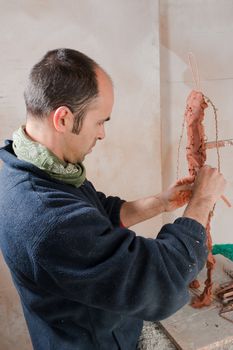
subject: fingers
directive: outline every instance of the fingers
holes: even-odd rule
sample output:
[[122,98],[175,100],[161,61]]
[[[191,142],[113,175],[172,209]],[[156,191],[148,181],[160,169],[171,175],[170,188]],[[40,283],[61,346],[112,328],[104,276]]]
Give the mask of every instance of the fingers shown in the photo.
[[212,176],[216,177],[216,175],[219,179],[220,177],[225,180],[223,174],[220,172],[219,171],[216,167],[212,167],[208,165],[204,165],[203,167],[199,169],[197,176],[197,177],[206,176]]
[[174,199],[172,203],[172,209],[174,210],[183,206],[188,203],[191,198],[192,194],[192,192],[190,191],[179,191],[179,192]]
[[207,164],[204,165],[196,171],[198,172],[196,173],[206,171],[211,171],[219,173],[221,175],[223,174],[221,173],[220,173],[216,167],[213,167]]
[[217,200],[222,194],[224,190],[226,184],[226,180],[225,180],[223,175],[219,172],[217,168],[214,168],[208,165],[205,165],[199,170],[197,175],[195,179],[193,190],[194,194],[197,198],[203,198],[207,200],[208,199],[214,203],[217,201]]
[[192,193],[193,186],[193,182],[192,184],[180,185],[176,187],[176,191],[177,190],[181,192],[186,191],[191,191]]
[[190,176],[182,178],[177,180],[174,185],[170,187],[170,190],[183,192],[188,191],[194,192],[196,196],[208,197],[208,196],[216,200],[223,192],[224,188],[226,184],[226,181],[223,176],[218,170],[217,168],[212,167],[208,165],[204,165],[200,170],[199,168],[196,176]]
[[187,176],[189,177],[185,177],[180,179],[176,181],[175,186],[185,185],[186,184],[190,184],[194,182],[195,177],[193,176]]

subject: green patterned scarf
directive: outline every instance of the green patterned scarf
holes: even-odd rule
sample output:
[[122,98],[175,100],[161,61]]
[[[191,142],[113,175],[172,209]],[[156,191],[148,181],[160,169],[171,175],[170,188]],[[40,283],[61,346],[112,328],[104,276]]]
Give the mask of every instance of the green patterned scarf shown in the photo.
[[41,144],[30,139],[26,134],[24,130],[26,126],[21,126],[18,130],[13,133],[13,149],[18,159],[26,161],[33,164],[48,174],[53,178],[74,186],[77,187],[81,186],[85,179],[86,174],[84,165],[82,163],[78,164],[67,163],[61,160],[47,148]]

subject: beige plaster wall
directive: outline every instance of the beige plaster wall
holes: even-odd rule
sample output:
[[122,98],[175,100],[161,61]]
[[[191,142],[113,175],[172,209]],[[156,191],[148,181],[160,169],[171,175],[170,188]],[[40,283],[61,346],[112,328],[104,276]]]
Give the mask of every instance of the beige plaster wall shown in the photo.
[[[163,187],[167,187],[176,177],[177,154],[178,144],[184,114],[186,98],[194,86],[188,62],[188,52],[191,51],[195,54],[198,64],[201,81],[201,89],[214,103],[218,109],[219,124],[218,129],[219,139],[228,139],[233,138],[233,120],[232,116],[233,104],[233,48],[232,44],[233,30],[233,2],[229,0],[194,0],[160,0],[160,17],[161,93],[162,146],[162,161]],[[233,243],[232,224],[232,217],[233,209],[229,209],[221,200],[217,204],[214,217],[212,221],[212,235],[214,243]],[[233,205],[233,165],[232,161],[233,153],[233,147],[220,149],[221,169],[228,182],[225,194]],[[215,140],[215,128],[213,112],[208,108],[205,119],[206,135],[209,141]],[[186,137],[184,137],[180,154],[180,176],[187,175],[187,166],[185,155]],[[216,149],[207,152],[207,164],[217,167],[217,160]],[[164,216],[164,221],[172,220],[184,210],[180,210],[175,213]]]
[[[13,131],[24,122],[25,112],[22,94],[27,75],[31,66],[49,49],[60,47],[70,47],[84,52],[97,60],[109,73],[114,81],[116,100],[111,122],[107,127],[107,139],[98,144],[95,150],[88,158],[86,162],[88,176],[95,184],[97,188],[108,194],[117,194],[129,200],[159,192],[161,187],[160,146],[160,106],[159,83],[158,0],[127,0],[123,1],[111,0],[70,0],[64,1],[46,0],[14,0],[8,1],[0,0],[1,9],[0,13],[1,31],[0,42],[1,46],[0,65],[0,116],[1,122],[0,145],[5,138],[10,138]],[[0,259],[0,350],[31,349],[17,296],[4,263]],[[134,228],[138,234],[155,236],[161,225],[161,217]]]

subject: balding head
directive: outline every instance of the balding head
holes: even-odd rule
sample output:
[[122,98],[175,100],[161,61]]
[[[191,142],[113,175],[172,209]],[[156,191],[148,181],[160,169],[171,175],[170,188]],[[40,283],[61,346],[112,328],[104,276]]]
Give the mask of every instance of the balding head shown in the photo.
[[33,67],[30,73],[27,87],[24,94],[28,117],[29,118],[43,119],[49,116],[51,112],[62,106],[67,106],[75,116],[74,132],[79,133],[83,119],[90,104],[98,97],[99,91],[99,84],[98,80],[100,80],[101,87],[107,84],[111,84],[110,78],[99,66],[95,61],[78,51],[70,49],[63,48],[50,51]]

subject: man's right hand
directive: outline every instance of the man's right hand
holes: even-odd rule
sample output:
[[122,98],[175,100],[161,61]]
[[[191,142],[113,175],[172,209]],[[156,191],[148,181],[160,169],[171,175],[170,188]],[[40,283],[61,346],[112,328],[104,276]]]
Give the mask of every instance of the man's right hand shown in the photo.
[[220,174],[216,168],[213,168],[207,165],[204,165],[199,171],[196,177],[193,187],[193,194],[192,196],[193,200],[202,200],[209,201],[211,206],[213,206],[223,193],[225,188],[226,182],[222,174]]
[[216,168],[213,168],[207,165],[205,165],[199,170],[194,183],[193,188],[193,192],[192,197],[184,212],[183,216],[192,218],[199,222],[204,226],[206,226],[208,218],[209,213],[213,208],[214,205],[223,193],[226,185],[226,181],[221,173],[220,174]]

